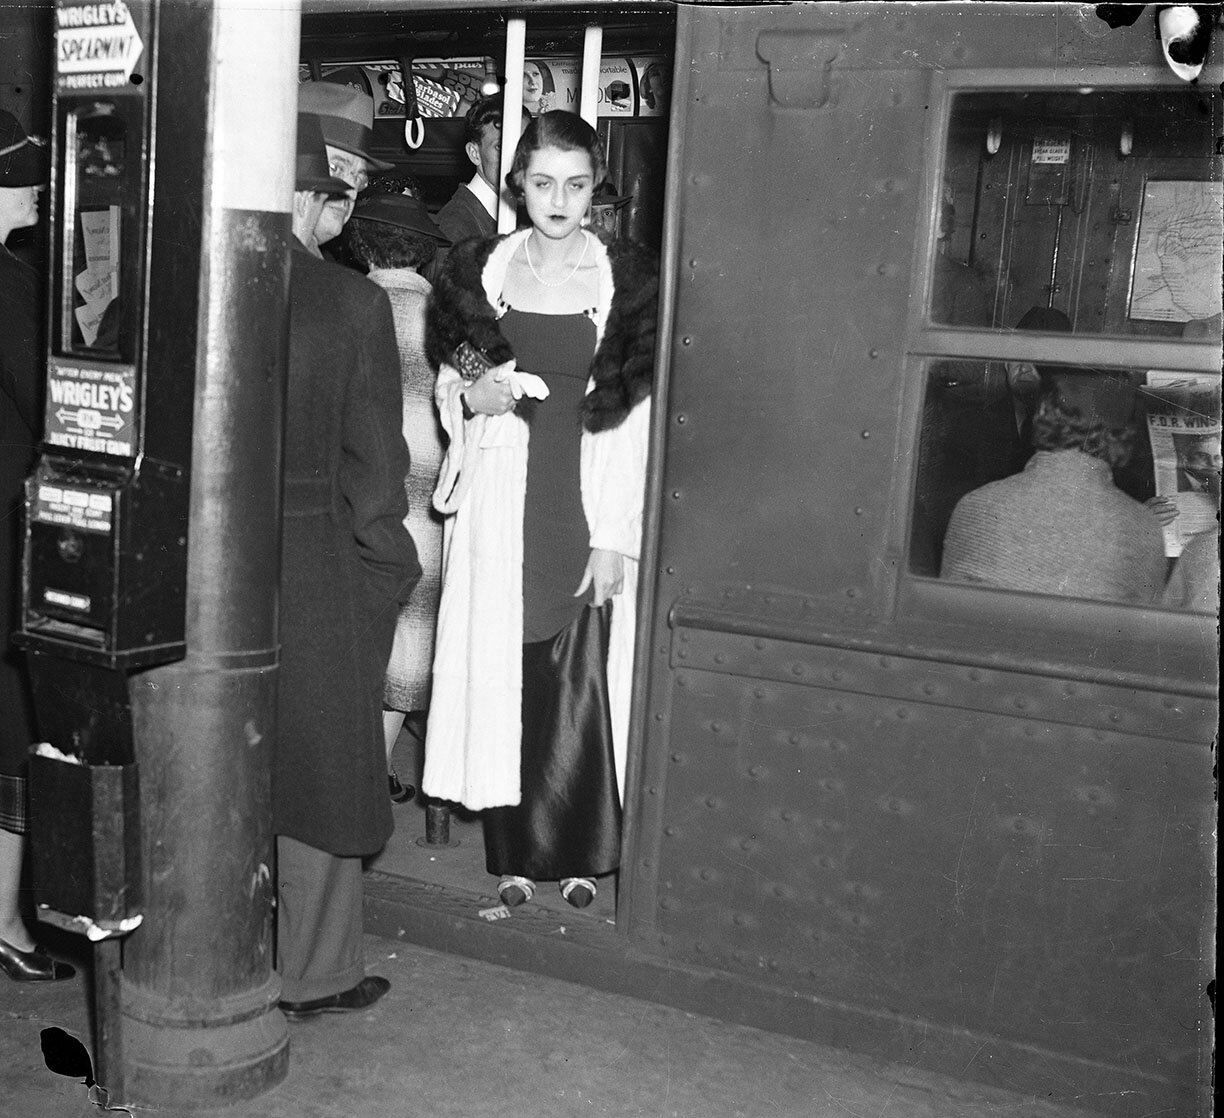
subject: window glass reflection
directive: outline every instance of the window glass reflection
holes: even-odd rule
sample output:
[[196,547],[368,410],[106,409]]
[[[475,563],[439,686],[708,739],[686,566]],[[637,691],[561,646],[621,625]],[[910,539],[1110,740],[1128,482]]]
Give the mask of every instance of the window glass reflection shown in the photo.
[[[957,582],[1054,595],[1201,610],[1217,609],[1218,519],[1220,504],[1220,380],[1181,374],[1021,362],[935,361],[928,367],[909,562],[913,571]],[[1052,329],[1045,311],[1041,329]]]
[[74,177],[76,197],[71,200],[75,221],[71,266],[64,280],[72,285],[66,303],[72,309],[67,331],[72,349],[106,357],[118,357],[122,283],[121,278],[122,210],[126,165],[126,127],[108,103],[100,103],[75,117],[76,164]]
[[1013,329],[1028,309],[1039,306],[1063,311],[1074,332],[1174,338],[1220,337],[1221,329],[1222,187],[1214,181],[1214,138],[1219,130],[1219,102],[1194,89],[1146,91],[975,93],[956,96],[951,113],[937,227],[937,249],[930,310],[934,323]]

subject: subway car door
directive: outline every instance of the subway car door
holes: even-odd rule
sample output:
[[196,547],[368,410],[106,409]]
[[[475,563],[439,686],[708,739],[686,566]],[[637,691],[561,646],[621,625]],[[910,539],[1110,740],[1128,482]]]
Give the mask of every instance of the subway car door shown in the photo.
[[[959,495],[1020,468],[992,460],[986,418],[1018,437],[1023,419],[1000,379],[1007,365],[1056,362],[1126,383],[1148,403],[1176,382],[1219,424],[1219,98],[1214,85],[1187,89],[1166,70],[1149,22],[1109,32],[1087,7],[814,5],[680,8],[675,101],[684,108],[671,134],[664,282],[664,367],[656,414],[652,613],[639,631],[637,737],[620,916],[632,942],[677,966],[717,972],[713,1011],[1117,1114],[1202,1103],[1210,1057],[1211,747],[1216,726],[1214,617],[1204,608],[994,589],[939,578],[942,531]],[[943,275],[974,267],[979,310],[947,313]],[[1156,247],[1159,222],[1196,234],[1194,264]],[[1064,313],[1066,335],[1013,329],[1031,305]],[[1193,298],[1172,297],[1153,261],[1190,270]],[[933,432],[956,427],[965,440],[945,470]],[[940,227],[941,210],[956,208],[956,235]],[[946,395],[963,411],[955,425],[944,417]]]

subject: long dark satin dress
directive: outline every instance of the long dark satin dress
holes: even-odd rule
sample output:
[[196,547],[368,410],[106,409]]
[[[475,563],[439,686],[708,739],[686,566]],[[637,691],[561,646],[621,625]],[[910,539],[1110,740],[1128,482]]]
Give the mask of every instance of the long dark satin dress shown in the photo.
[[606,672],[610,603],[598,609],[590,607],[590,593],[574,598],[589,555],[589,533],[580,498],[580,408],[596,337],[594,324],[586,314],[549,315],[508,310],[499,323],[520,368],[541,375],[551,391],[546,401],[521,400],[516,410],[531,425],[524,521],[524,641],[523,652],[521,804],[484,812],[487,870],[495,875],[512,874],[545,880],[610,873],[618,866],[621,813],[613,758]]

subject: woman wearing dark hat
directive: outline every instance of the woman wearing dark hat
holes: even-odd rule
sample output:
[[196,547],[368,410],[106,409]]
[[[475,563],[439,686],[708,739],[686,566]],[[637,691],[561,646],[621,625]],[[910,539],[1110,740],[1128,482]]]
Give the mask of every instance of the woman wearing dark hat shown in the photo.
[[15,981],[39,981],[69,978],[74,970],[37,949],[18,911],[18,891],[26,826],[24,768],[35,731],[24,669],[9,645],[9,635],[17,624],[23,483],[34,462],[34,451],[42,428],[43,349],[38,281],[35,272],[3,246],[13,231],[36,224],[38,198],[47,180],[47,156],[10,113],[0,110],[0,307],[5,308],[0,334],[0,713],[0,967]]
[[394,745],[406,718],[413,736],[423,740],[440,591],[443,523],[430,504],[442,457],[441,433],[433,400],[435,375],[424,354],[425,310],[433,287],[418,273],[433,260],[438,247],[451,244],[418,199],[403,193],[374,194],[359,200],[346,230],[353,253],[368,269],[369,278],[387,292],[391,302],[400,357],[403,400],[403,437],[411,452],[413,466],[405,480],[409,511],[405,524],[415,543],[423,574],[409,602],[401,608],[385,682],[383,719],[391,800],[404,803],[413,796],[413,787],[402,785],[391,762]]

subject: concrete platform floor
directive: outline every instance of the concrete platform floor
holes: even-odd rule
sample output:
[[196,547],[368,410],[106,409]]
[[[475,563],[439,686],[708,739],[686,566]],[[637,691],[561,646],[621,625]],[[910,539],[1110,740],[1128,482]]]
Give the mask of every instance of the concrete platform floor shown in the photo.
[[[370,1010],[290,1024],[291,1061],[288,1077],[278,1088],[254,1100],[222,1110],[194,1112],[202,1118],[426,1118],[890,1118],[1084,1118],[1079,1110],[870,1059],[797,1040],[498,966],[367,936],[367,967],[393,981],[392,991]],[[87,986],[80,973],[73,981],[51,985],[20,985],[0,978],[0,1115],[16,1118],[93,1118],[103,1112],[87,1100],[84,1084],[47,1070],[40,1050],[40,1030],[57,1025],[88,1042]],[[165,1109],[133,1108],[131,1114],[167,1114]]]

